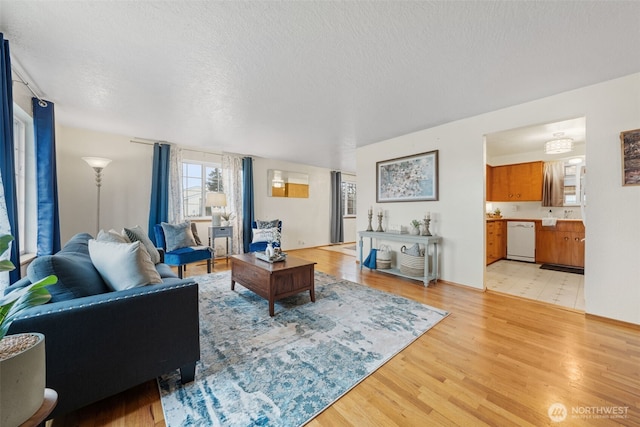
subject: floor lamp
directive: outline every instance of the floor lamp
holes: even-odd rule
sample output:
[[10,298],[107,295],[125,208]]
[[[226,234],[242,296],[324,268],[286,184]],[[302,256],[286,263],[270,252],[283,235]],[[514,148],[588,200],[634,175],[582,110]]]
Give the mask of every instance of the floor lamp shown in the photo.
[[100,193],[102,174],[102,170],[112,161],[111,159],[96,157],[81,157],[87,164],[94,169],[95,173],[95,180],[97,188],[97,209],[96,232],[96,237],[99,232],[100,228]]

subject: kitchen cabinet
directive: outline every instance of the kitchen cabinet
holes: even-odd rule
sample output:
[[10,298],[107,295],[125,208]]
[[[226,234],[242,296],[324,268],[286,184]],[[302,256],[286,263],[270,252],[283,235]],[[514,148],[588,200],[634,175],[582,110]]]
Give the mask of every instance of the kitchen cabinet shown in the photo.
[[486,222],[486,264],[488,265],[506,257],[506,221],[502,220],[491,220]]
[[485,200],[490,201],[494,200],[493,199],[492,191],[493,173],[493,167],[489,165],[486,165],[486,174],[485,178],[486,188]]
[[583,223],[579,221],[565,221],[559,220],[554,227],[543,227],[539,221],[536,222],[536,262],[543,264],[545,263],[577,267],[584,267],[585,250],[585,229]]
[[491,167],[487,172],[487,201],[506,201],[510,202],[519,201],[542,201],[543,169],[543,161],[531,162]]

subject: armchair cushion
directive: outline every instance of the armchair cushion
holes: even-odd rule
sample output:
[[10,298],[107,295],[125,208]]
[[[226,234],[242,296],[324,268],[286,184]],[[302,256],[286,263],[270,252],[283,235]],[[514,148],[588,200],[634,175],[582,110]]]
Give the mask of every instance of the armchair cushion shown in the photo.
[[89,240],[89,252],[93,264],[109,287],[113,290],[118,291],[150,284],[162,283],[162,279],[144,245],[139,241],[131,243],[121,243],[93,240]]
[[171,252],[181,248],[196,246],[195,239],[191,230],[190,220],[176,225],[163,222],[161,224],[164,234],[164,238],[167,252]]

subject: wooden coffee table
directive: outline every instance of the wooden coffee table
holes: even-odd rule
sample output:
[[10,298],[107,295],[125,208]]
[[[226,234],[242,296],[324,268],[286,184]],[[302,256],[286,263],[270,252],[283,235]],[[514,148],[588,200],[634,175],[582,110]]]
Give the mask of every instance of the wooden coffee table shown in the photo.
[[274,304],[276,300],[309,290],[311,301],[315,303],[314,278],[314,265],[317,263],[288,256],[285,261],[270,263],[259,259],[252,253],[234,255],[230,258],[232,262],[231,289],[234,290],[236,282],[269,301],[269,315],[274,317]]

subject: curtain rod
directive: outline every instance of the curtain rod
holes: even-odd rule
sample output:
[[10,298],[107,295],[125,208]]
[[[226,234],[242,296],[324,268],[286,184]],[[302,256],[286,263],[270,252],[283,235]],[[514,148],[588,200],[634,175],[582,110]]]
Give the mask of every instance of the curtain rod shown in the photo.
[[153,145],[156,143],[164,143],[180,147],[183,151],[187,151],[195,153],[201,153],[217,155],[222,155],[223,153],[192,149],[190,148],[182,147],[178,144],[176,144],[166,141],[155,140],[144,138],[134,137],[134,139],[130,139],[130,142],[139,144],[148,145]]
[[11,68],[13,72],[19,79],[20,80],[12,80],[12,82],[17,82],[22,84],[26,86],[28,90],[32,93],[33,97],[37,98],[40,106],[45,108],[48,104],[48,103],[40,97],[26,80],[19,72],[12,62]]

